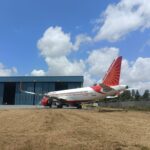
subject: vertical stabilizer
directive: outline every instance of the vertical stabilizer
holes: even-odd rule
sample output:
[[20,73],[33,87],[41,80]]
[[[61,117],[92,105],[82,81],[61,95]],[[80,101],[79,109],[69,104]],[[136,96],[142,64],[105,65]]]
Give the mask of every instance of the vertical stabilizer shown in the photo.
[[122,60],[122,56],[119,57],[113,61],[113,62],[109,68],[103,79],[103,82],[102,83],[108,86],[112,86],[119,85],[120,76],[121,64]]

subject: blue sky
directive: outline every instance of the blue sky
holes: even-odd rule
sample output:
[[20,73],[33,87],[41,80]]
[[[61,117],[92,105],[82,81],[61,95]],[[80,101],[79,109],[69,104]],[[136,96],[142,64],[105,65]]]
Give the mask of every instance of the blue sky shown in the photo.
[[[59,1],[61,0],[2,0],[0,7],[0,35],[1,41],[0,46],[1,52],[0,59],[3,63],[9,67],[13,65],[17,66],[21,73],[25,73],[30,70],[34,67],[41,65],[42,61],[39,57],[36,44],[38,40],[42,35],[45,30],[50,26],[61,26],[65,32],[70,32],[74,36],[80,32],[87,33],[91,34],[92,26],[90,22],[98,17],[101,11],[106,7],[109,2],[105,1],[102,3],[98,0],[92,2],[88,1],[88,4],[86,0],[81,1],[79,0],[75,1],[65,0]],[[22,62],[28,67],[22,69],[20,62]],[[32,59],[30,63],[28,62],[28,58]],[[79,29],[76,28],[79,26]]]
[[[42,75],[54,75],[84,75],[92,82],[103,75],[111,61],[118,55],[122,55],[124,59],[124,68],[131,72],[129,76],[125,78],[126,74],[124,69],[123,74],[122,81],[130,82],[133,77],[133,74],[138,75],[140,67],[146,64],[149,65],[150,53],[150,14],[145,10],[149,10],[148,0],[143,1],[139,0],[132,2],[128,0],[75,0],[77,1],[69,0],[5,0],[1,0],[0,5],[0,60],[1,66],[0,75]],[[49,45],[49,52],[44,48],[46,47],[41,41],[38,47],[38,41],[44,38],[52,40],[51,35],[56,29],[56,27],[61,28],[57,30],[58,36],[62,33],[64,38],[68,37],[69,39],[60,43],[57,41],[53,44],[60,45],[57,53],[65,49],[61,47],[63,42],[73,46],[67,47],[68,51],[64,53],[54,61],[62,59],[62,62],[71,65],[67,67],[73,67],[77,65],[82,67],[75,69],[77,72],[70,70],[70,73],[60,73],[62,66],[58,66],[59,62],[56,65],[50,54],[51,50],[56,46],[52,45]],[[105,61],[101,57],[97,56],[97,60],[101,58],[102,61],[96,61],[95,64],[91,62],[94,60],[94,50],[98,50],[99,54],[104,53]],[[92,70],[97,69],[97,65],[96,62],[104,66],[104,71],[100,66],[101,71],[97,72],[99,75],[93,73]],[[150,79],[147,76],[147,71],[145,76],[137,80],[147,82],[149,88]],[[80,38],[78,48],[73,48],[77,40],[77,36],[82,34],[85,37]],[[45,37],[43,34],[51,28],[51,33]],[[109,51],[112,57],[108,56],[107,51]],[[54,62],[52,64],[57,66],[52,67],[50,62]],[[105,60],[110,59],[107,64]],[[113,47],[116,50],[112,50]],[[83,72],[79,71],[83,69]]]

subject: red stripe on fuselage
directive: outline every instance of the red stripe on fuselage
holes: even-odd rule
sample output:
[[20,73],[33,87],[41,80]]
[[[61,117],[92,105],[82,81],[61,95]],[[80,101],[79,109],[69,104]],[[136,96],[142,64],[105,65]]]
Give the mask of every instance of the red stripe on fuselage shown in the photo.
[[91,102],[96,100],[65,100],[66,103],[71,104],[82,103],[87,102]]
[[103,88],[99,85],[96,85],[91,87],[95,92],[104,94],[106,93],[102,92]]

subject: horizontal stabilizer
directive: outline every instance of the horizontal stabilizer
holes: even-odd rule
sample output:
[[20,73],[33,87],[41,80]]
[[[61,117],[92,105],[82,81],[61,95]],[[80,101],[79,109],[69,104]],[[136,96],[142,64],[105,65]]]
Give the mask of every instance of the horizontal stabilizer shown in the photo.
[[108,96],[105,98],[110,99],[117,98],[119,96],[117,95],[115,96]]

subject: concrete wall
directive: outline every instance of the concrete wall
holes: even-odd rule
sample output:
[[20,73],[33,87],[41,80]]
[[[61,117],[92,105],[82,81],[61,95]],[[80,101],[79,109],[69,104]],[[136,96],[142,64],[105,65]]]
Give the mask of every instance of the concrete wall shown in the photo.
[[104,107],[109,107],[124,108],[134,107],[137,108],[150,108],[150,101],[126,101],[122,102],[119,101],[115,102],[99,102],[99,106]]

